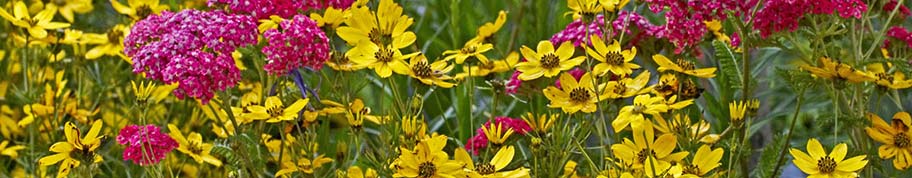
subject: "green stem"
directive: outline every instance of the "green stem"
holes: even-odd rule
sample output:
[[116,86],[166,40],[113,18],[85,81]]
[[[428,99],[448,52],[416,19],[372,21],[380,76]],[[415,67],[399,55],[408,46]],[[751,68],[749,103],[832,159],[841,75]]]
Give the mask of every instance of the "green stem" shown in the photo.
[[774,176],[778,174],[780,165],[783,164],[785,152],[789,146],[789,142],[791,137],[799,115],[803,101],[803,97],[805,92],[804,88],[800,88],[797,98],[797,104],[788,130],[784,139],[785,140],[783,145],[779,152],[779,153],[773,172],[770,176]]

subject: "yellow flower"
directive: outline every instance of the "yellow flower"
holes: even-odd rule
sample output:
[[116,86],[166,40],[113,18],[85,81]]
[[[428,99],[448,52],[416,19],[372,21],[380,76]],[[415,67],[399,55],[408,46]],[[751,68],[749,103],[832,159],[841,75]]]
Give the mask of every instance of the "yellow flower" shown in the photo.
[[27,116],[21,120],[18,121],[17,124],[20,127],[24,127],[32,123],[38,117],[42,117],[50,115],[54,113],[55,109],[55,107],[38,103],[34,104],[27,105],[22,107],[24,112]]
[[160,0],[127,0],[127,6],[120,3],[119,0],[110,0],[112,7],[119,13],[131,17],[134,21],[138,21],[143,19],[150,15],[155,14],[159,14],[160,12],[169,8],[167,5],[159,4]]
[[368,68],[372,69],[382,78],[386,78],[392,75],[393,72],[400,74],[409,74],[409,68],[404,60],[419,54],[418,52],[404,55],[398,49],[391,46],[384,46],[382,47],[368,41],[363,41],[347,52],[346,55],[350,57],[350,60],[360,66],[365,66]]
[[5,141],[0,142],[0,155],[5,155],[15,159],[18,157],[18,151],[26,148],[25,146],[19,145],[11,145],[9,141],[3,140]]
[[659,175],[670,168],[672,163],[678,163],[690,153],[685,151],[672,153],[676,147],[676,137],[672,134],[662,134],[656,139],[653,128],[651,123],[645,122],[642,128],[634,127],[633,132],[633,142],[625,137],[624,142],[612,145],[611,149],[615,157],[623,161],[627,164],[631,164],[633,169],[645,169],[645,174],[650,177],[654,175]]
[[690,117],[685,114],[675,114],[673,119],[656,118],[654,128],[662,134],[675,134],[680,137],[677,138],[691,141],[687,139],[697,139],[701,142],[709,144],[715,143],[718,139],[719,135],[715,134],[708,134],[711,127],[710,123],[706,122],[705,120],[701,119],[695,123],[692,123]]
[[336,71],[354,71],[359,70],[366,66],[361,66],[357,65],[350,60],[349,55],[341,53],[337,51],[332,51],[331,54],[330,60],[326,61],[326,64]]
[[514,178],[529,177],[529,169],[523,167],[509,171],[500,171],[503,169],[512,161],[515,151],[513,146],[507,146],[500,149],[488,163],[479,163],[477,164],[473,162],[470,156],[464,148],[457,148],[455,154],[455,159],[464,162],[468,171],[468,177],[473,178]]
[[[252,109],[253,107],[258,106],[263,107],[260,103],[260,91],[256,89],[243,95],[239,103],[241,107],[232,107],[232,112],[238,117],[236,117],[239,124],[246,124],[252,122],[256,120],[263,120],[269,118],[270,114],[263,112],[254,112]],[[207,109],[203,109],[204,111]]]
[[222,162],[217,158],[211,155],[210,152],[213,147],[213,145],[209,143],[204,143],[200,134],[195,132],[191,132],[188,137],[184,137],[180,130],[173,124],[169,124],[168,127],[170,132],[169,134],[173,139],[179,143],[177,150],[189,156],[194,159],[197,163],[201,163],[205,162],[214,166],[219,167],[222,165]]
[[660,54],[655,54],[657,55],[653,55],[653,59],[659,66],[658,71],[667,71],[669,70],[701,78],[711,78],[715,77],[716,67],[697,69],[693,62],[682,59],[679,59],[675,62],[673,62],[666,57]]
[[676,165],[678,171],[675,171],[675,177],[681,176],[684,177],[701,177],[707,174],[707,173],[720,165],[719,161],[720,161],[724,154],[724,150],[721,148],[711,149],[711,147],[706,145],[702,145],[695,154],[692,160],[688,163],[680,164]]
[[[875,78],[874,82],[878,85],[882,87],[895,90],[908,88],[912,87],[912,80],[908,80],[903,72],[896,70],[892,72],[892,75],[889,74],[887,70],[882,63],[875,63],[867,66],[867,70],[876,77]],[[892,66],[889,62],[886,66]]]
[[479,61],[480,63],[484,64],[488,63],[489,59],[482,53],[484,53],[493,49],[493,45],[474,41],[469,41],[464,44],[464,47],[458,50],[448,50],[443,52],[443,55],[447,55],[443,60],[448,60],[455,59],[456,64],[462,64],[467,58],[473,57]]
[[625,77],[616,81],[610,81],[606,84],[606,88],[603,91],[603,95],[605,95],[607,99],[612,99],[627,98],[648,93],[653,90],[651,87],[647,87],[647,83],[649,82],[651,74],[648,70],[645,70],[635,78]]
[[309,17],[316,22],[319,27],[324,27],[329,26],[332,30],[337,28],[351,15],[348,11],[341,9],[337,9],[331,6],[325,9],[323,16],[318,13],[311,13]]
[[[91,0],[56,0],[45,4],[45,8],[57,9],[61,16],[69,22],[72,23],[74,20],[74,12],[82,14],[90,12],[94,9],[94,7]],[[40,1],[35,3],[41,3]]]
[[442,150],[446,145],[447,141],[447,137],[443,135],[436,136],[422,140],[415,146],[414,150],[404,148],[400,148],[401,152],[399,156],[393,163],[390,168],[395,170],[393,177],[412,177],[431,178],[454,177],[462,175],[465,164],[460,161],[450,160],[448,154]]
[[595,86],[593,76],[589,73],[584,74],[578,82],[570,73],[563,73],[560,77],[561,88],[559,90],[557,87],[551,86],[543,89],[543,94],[551,101],[548,106],[551,108],[561,108],[564,113],[575,113],[578,111],[589,113],[595,112],[597,108],[595,104],[599,101],[595,91]]
[[732,101],[729,105],[730,120],[732,123],[736,123],[736,125],[740,126],[741,122],[742,123],[748,108],[748,106],[746,102],[742,101]]
[[322,155],[320,155],[312,160],[307,158],[299,158],[296,163],[288,160],[282,162],[282,169],[275,173],[275,177],[285,176],[295,172],[303,172],[307,174],[313,174],[315,169],[321,168],[323,164],[328,163],[334,161],[330,158],[327,158]]
[[555,52],[553,44],[549,41],[545,40],[538,43],[537,52],[526,46],[521,47],[521,53],[528,61],[519,63],[515,66],[521,73],[518,78],[525,81],[537,79],[542,76],[549,77],[549,78],[555,76],[562,71],[568,70],[580,64],[585,60],[584,56],[572,58],[575,49],[571,43],[567,42],[562,43]]
[[505,11],[500,11],[497,18],[494,23],[488,22],[484,24],[477,29],[477,35],[473,39],[469,40],[470,42],[483,43],[491,43],[491,37],[493,37],[494,33],[498,32],[506,21],[506,15],[507,15]]
[[429,63],[426,58],[423,54],[419,54],[412,57],[409,61],[409,70],[408,75],[413,78],[418,80],[422,83],[433,86],[439,86],[445,88],[451,88],[455,84],[447,81],[453,79],[451,76],[447,75],[453,68],[453,66],[448,64],[446,60],[439,60],[432,63]]
[[84,34],[83,36],[88,43],[98,45],[86,52],[85,57],[87,59],[96,59],[104,55],[113,56],[117,56],[129,63],[132,64],[132,60],[126,56],[123,52],[124,47],[123,44],[123,40],[130,32],[130,28],[123,25],[116,25],[105,34]]
[[868,135],[874,140],[883,144],[879,147],[878,152],[880,157],[886,159],[893,158],[893,167],[900,170],[908,169],[912,164],[912,145],[910,141],[910,136],[912,136],[912,118],[908,112],[898,112],[893,116],[890,126],[881,118],[875,114],[871,113],[867,113],[867,118],[871,120],[872,126],[865,128]]
[[3,138],[9,138],[13,137],[22,133],[22,129],[18,126],[17,122],[14,118],[20,119],[21,115],[15,112],[12,108],[7,105],[2,105],[0,108],[0,134],[2,134]]
[[[102,124],[102,121],[95,121],[92,125],[85,137],[81,138],[81,133],[74,123],[70,122],[67,122],[64,129],[67,142],[58,142],[52,145],[49,150],[55,154],[43,157],[38,160],[38,164],[42,166],[49,166],[57,163],[61,163],[59,168],[57,178],[66,177],[70,170],[79,166],[84,161],[88,161],[91,163],[98,163],[104,160],[101,155],[94,152],[102,145],[102,141],[106,139],[106,135],[99,136]],[[79,160],[81,159],[90,159],[88,160]]]
[[469,76],[471,70],[471,76],[476,77],[480,77],[487,76],[493,73],[500,73],[510,71],[512,71],[514,65],[516,65],[519,61],[519,54],[515,52],[511,52],[505,59],[501,60],[493,60],[487,63],[483,63],[478,65],[467,66],[463,66],[462,72],[457,74],[454,78],[457,80],[461,80]]
[[377,116],[373,115],[370,115],[371,109],[365,106],[361,99],[356,99],[351,103],[349,105],[349,109],[347,112],[347,116],[349,124],[354,128],[359,129],[362,127],[364,119],[374,123],[379,124],[381,119]]
[[631,62],[636,55],[636,48],[634,47],[629,50],[621,50],[619,42],[616,40],[610,45],[606,46],[606,45],[599,35],[592,35],[590,39],[592,40],[592,47],[584,47],[588,55],[601,62],[594,67],[593,70],[597,75],[601,76],[610,72],[615,75],[624,76],[631,74],[635,68],[639,70],[640,66]]
[[657,115],[669,111],[669,106],[665,103],[665,99],[661,97],[654,97],[645,93],[644,95],[639,95],[634,98],[633,105],[624,106],[620,110],[618,115],[612,123],[612,125],[616,132],[619,132],[631,125],[635,130],[642,125],[648,124],[651,122],[646,122],[644,114]]
[[561,116],[558,114],[542,114],[537,117],[533,113],[528,113],[521,118],[529,125],[532,130],[532,132],[541,135],[546,135],[554,124]]
[[348,178],[378,178],[379,176],[377,172],[373,168],[369,168],[368,167],[366,171],[364,171],[360,168],[356,166],[352,166],[347,169],[347,174],[346,174]]
[[805,70],[812,74],[813,76],[821,78],[834,80],[847,81],[854,83],[872,81],[876,78],[868,73],[856,70],[847,64],[837,61],[833,61],[830,59],[825,57],[819,58],[820,67],[816,67],[805,64],[801,64],[800,68]]
[[657,94],[655,95],[665,97],[667,96],[671,96],[678,92],[678,90],[680,87],[677,77],[674,74],[670,73],[664,73],[666,74],[661,74],[660,79],[659,77],[658,83],[653,86],[652,93]]
[[573,19],[584,18],[584,21],[588,23],[596,17],[596,14],[602,13],[604,9],[599,2],[599,0],[568,0],[567,4],[573,12],[568,12],[573,14]]
[[856,172],[864,168],[868,161],[865,159],[865,155],[856,156],[848,159],[845,159],[847,151],[847,146],[845,143],[837,144],[828,156],[827,153],[817,139],[811,138],[807,144],[807,153],[794,148],[790,149],[790,153],[794,157],[793,162],[798,168],[811,177],[856,177],[858,176]]
[[630,0],[599,0],[599,2],[603,7],[606,11],[613,12],[617,12],[623,8],[629,1]]
[[[402,118],[401,125],[401,129],[402,129],[400,138],[402,142],[411,141],[418,141],[427,138],[427,126],[423,119],[416,116],[406,116]],[[416,142],[411,142],[414,143]]]
[[361,45],[362,41],[368,41],[380,46],[385,46],[390,45],[396,49],[400,49],[410,45],[416,40],[416,35],[410,31],[406,31],[412,24],[414,20],[408,16],[402,15],[403,8],[391,0],[380,0],[376,13],[370,11],[367,7],[351,8],[347,11],[351,11],[351,16],[356,18],[349,18],[344,21],[347,26],[338,27],[337,35],[351,45],[357,44]]
[[275,123],[285,121],[289,121],[293,120],[298,117],[298,113],[307,105],[309,98],[295,100],[295,102],[286,108],[283,104],[281,100],[276,96],[271,96],[266,99],[266,106],[251,106],[250,108],[251,112],[256,113],[265,113],[269,115],[269,117],[265,119],[267,123]]
[[504,144],[515,131],[513,129],[504,127],[503,123],[490,123],[492,124],[487,127],[483,127],[482,130],[489,142],[496,146],[500,146]]
[[15,3],[12,15],[4,9],[0,9],[0,16],[12,23],[14,25],[26,29],[33,38],[44,38],[48,36],[47,29],[57,29],[69,27],[70,23],[55,22],[51,22],[57,10],[56,7],[49,7],[42,10],[33,17],[30,16],[27,7],[23,1],[19,1]]
[[270,18],[268,19],[262,19],[257,21],[260,23],[257,28],[258,29],[260,33],[262,33],[268,30],[278,28],[280,23],[285,20],[281,17],[277,15],[272,15],[268,17]]

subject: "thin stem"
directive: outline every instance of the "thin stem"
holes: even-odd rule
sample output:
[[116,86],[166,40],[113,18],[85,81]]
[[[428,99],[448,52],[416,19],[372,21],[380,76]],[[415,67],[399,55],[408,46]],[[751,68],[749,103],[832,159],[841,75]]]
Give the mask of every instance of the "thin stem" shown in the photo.
[[788,130],[784,139],[785,140],[783,145],[779,152],[779,153],[773,173],[769,176],[774,176],[778,174],[780,165],[783,164],[785,154],[786,150],[789,146],[789,141],[791,137],[799,115],[803,101],[803,97],[805,92],[804,88],[800,88],[797,98],[797,104]]

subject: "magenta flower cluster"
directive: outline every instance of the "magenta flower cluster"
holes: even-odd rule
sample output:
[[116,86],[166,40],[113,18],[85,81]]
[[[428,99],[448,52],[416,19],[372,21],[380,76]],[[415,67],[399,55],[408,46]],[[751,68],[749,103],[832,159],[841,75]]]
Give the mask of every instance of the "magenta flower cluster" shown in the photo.
[[[896,26],[892,27],[888,30],[886,35],[889,37],[899,40],[903,42],[908,46],[906,47],[912,48],[912,33],[911,33],[904,27],[899,26]],[[885,47],[889,47],[886,45],[889,45],[889,41],[885,41]]]
[[760,31],[761,37],[765,38],[773,33],[786,30],[793,31],[797,29],[800,21],[808,12],[820,15],[829,15],[838,12],[840,17],[845,18],[861,18],[861,14],[869,9],[862,0],[770,0],[765,2],[763,8],[758,11],[755,18],[753,20],[755,29]]
[[582,18],[575,20],[567,25],[565,29],[553,35],[549,41],[555,45],[558,45],[562,43],[567,41],[572,42],[574,46],[578,47],[584,42],[588,45],[588,36],[595,35],[602,36],[602,32],[601,27],[604,26],[604,17],[601,15],[597,15],[595,20],[594,20],[588,24],[582,21]]
[[701,41],[707,31],[706,27],[703,22],[713,20],[723,20],[727,18],[725,11],[735,11],[737,16],[747,11],[758,0],[645,0],[650,3],[649,7],[653,12],[658,13],[666,9],[669,9],[664,14],[666,21],[663,32],[657,32],[656,38],[665,38],[676,46],[675,53],[682,53],[686,49],[690,49]]
[[329,41],[326,35],[317,25],[313,20],[303,15],[297,15],[292,19],[281,22],[279,29],[271,29],[264,32],[264,36],[269,40],[269,45],[264,47],[262,51],[267,57],[268,63],[264,66],[265,70],[271,74],[283,75],[289,71],[304,66],[319,70],[330,57],[330,52]]
[[135,24],[130,33],[124,40],[125,54],[133,59],[133,73],[145,73],[146,77],[157,80],[167,84],[179,83],[179,88],[174,91],[175,96],[182,99],[188,96],[194,98],[200,99],[202,103],[207,103],[213,96],[213,92],[223,90],[236,84],[240,79],[239,70],[235,64],[231,54],[236,48],[257,43],[257,26],[253,17],[238,15],[229,15],[219,11],[207,12],[195,10],[185,10],[178,13],[174,13],[166,11],[158,15],[153,15]]
[[166,154],[179,146],[177,142],[169,136],[161,132],[159,127],[150,124],[145,126],[130,125],[120,130],[119,134],[116,138],[117,142],[122,145],[126,145],[123,155],[124,160],[131,160],[135,163],[143,166],[147,165],[156,164],[166,157]]
[[[494,119],[494,123],[501,124],[504,129],[504,133],[507,129],[512,129],[516,134],[520,135],[524,135],[532,129],[524,120],[501,116]],[[466,149],[474,154],[478,154],[478,151],[481,149],[487,148],[489,140],[487,138],[483,130],[485,128],[491,127],[491,121],[485,123],[482,127],[476,130],[476,135],[469,139],[465,145]]]
[[307,11],[311,9],[323,9],[331,6],[340,9],[347,9],[355,0],[208,0],[208,7],[225,7],[233,13],[240,14],[246,14],[251,15],[259,19],[266,19],[273,14],[284,18],[288,18],[296,14],[300,11]]

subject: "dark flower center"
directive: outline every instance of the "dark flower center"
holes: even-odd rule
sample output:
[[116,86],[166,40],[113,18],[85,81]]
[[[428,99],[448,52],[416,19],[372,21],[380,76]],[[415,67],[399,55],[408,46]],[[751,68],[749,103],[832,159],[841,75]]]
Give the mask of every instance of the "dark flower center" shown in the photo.
[[490,164],[486,163],[479,163],[481,164],[476,164],[476,170],[479,174],[484,175],[486,175],[494,173],[496,171],[494,166]]
[[690,61],[689,61],[682,59],[677,59],[676,63],[684,70],[694,70],[695,68],[694,64]]
[[591,97],[589,92],[587,89],[583,88],[576,88],[570,91],[570,99],[575,102],[580,103],[586,102],[589,101],[590,97]]
[[380,29],[376,28],[374,28],[369,32],[368,36],[370,40],[374,43],[379,45],[384,44],[388,44],[392,41],[392,37],[391,34],[387,34],[383,33]]
[[380,50],[375,53],[375,58],[379,61],[385,63],[392,61],[394,53],[392,49],[381,48]]
[[699,175],[700,171],[699,167],[696,165],[685,165],[684,168],[682,172],[685,174],[688,174]]
[[135,12],[137,17],[141,18],[139,19],[143,19],[145,18],[153,13],[153,10],[147,5],[142,5],[138,7],[137,8]]
[[434,73],[427,61],[418,61],[413,67],[412,65],[412,70],[418,78],[427,78],[431,77]]
[[908,135],[904,133],[899,133],[895,135],[894,134],[893,140],[894,138],[894,145],[901,148],[905,148],[909,146],[910,146],[910,139]]
[[645,163],[645,161],[647,158],[651,156],[654,157],[656,153],[653,150],[645,148],[643,149],[637,153],[637,161],[640,163]]
[[641,104],[637,104],[635,103],[633,108],[631,112],[635,114],[640,114],[644,112],[647,108],[645,105]]
[[540,62],[543,68],[548,69],[553,69],[559,67],[560,63],[560,60],[558,56],[552,53],[548,53],[550,54],[545,54],[545,55],[541,57]]
[[188,147],[187,147],[189,151],[195,154],[199,154],[203,152],[202,144],[196,141],[190,140],[188,140]]
[[123,33],[121,30],[113,29],[107,33],[107,37],[110,44],[120,44],[122,41]]
[[467,47],[461,49],[460,52],[464,54],[471,54],[476,52],[476,50],[477,50],[475,45]]
[[278,105],[273,107],[267,108],[267,112],[272,118],[276,118],[281,116],[285,113],[284,112],[283,110],[284,106],[280,104]]
[[817,165],[819,170],[821,174],[827,174],[833,172],[837,166],[837,165],[836,161],[832,158],[828,156],[825,156],[819,160],[818,161]]
[[435,166],[432,162],[424,162],[419,165],[419,172],[418,177],[421,178],[428,178],[434,176],[437,170]]
[[622,65],[625,61],[624,57],[618,52],[614,51],[610,51],[612,52],[608,52],[605,56],[606,60],[606,64],[607,63],[614,66],[618,66]]

